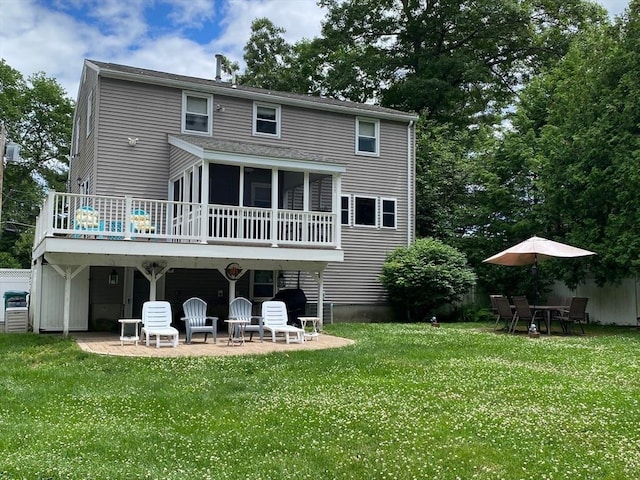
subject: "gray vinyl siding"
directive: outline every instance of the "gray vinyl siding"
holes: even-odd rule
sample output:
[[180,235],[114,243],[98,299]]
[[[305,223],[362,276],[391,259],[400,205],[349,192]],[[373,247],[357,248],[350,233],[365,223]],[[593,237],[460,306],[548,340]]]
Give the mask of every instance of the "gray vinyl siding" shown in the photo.
[[[106,195],[129,195],[159,199],[167,199],[169,170],[169,146],[167,140],[167,133],[179,133],[181,126],[181,92],[175,89],[125,82],[103,78],[101,84],[100,109],[100,131],[98,151],[98,172],[97,194]],[[133,147],[129,145],[128,138],[138,138],[138,144]]]
[[[75,142],[76,134],[75,128],[78,128],[78,144],[79,148],[77,154],[71,159],[71,168],[69,176],[69,190],[78,193],[77,179],[89,180],[90,189],[90,193],[95,193],[95,162],[93,161],[95,157],[95,142],[97,127],[96,97],[98,93],[97,84],[97,73],[91,69],[85,67],[83,71],[84,80],[82,80],[79,89],[76,110],[75,120],[79,120],[74,126],[72,142]],[[92,98],[94,113],[94,126],[90,135],[86,136],[87,126],[87,106],[90,93],[92,91]]]
[[355,119],[351,118],[347,125],[341,125],[344,135],[348,137],[350,148],[346,162],[347,171],[342,178],[342,195],[351,195],[353,208],[353,196],[359,196],[396,199],[396,229],[352,225],[342,227],[342,247],[345,254],[344,263],[337,265],[330,265],[325,272],[325,301],[337,303],[358,304],[376,304],[385,303],[386,293],[379,281],[382,265],[388,253],[400,246],[406,246],[410,227],[407,218],[409,203],[407,192],[407,176],[408,172],[407,157],[407,124],[381,121],[380,130],[380,156],[369,156],[355,155]]
[[213,137],[217,139],[225,140],[248,141],[252,140],[252,102],[245,99],[240,99],[218,95],[213,98],[214,105],[218,104],[226,110],[223,112],[216,112],[214,108],[213,119]]
[[180,177],[185,170],[201,162],[199,158],[174,146],[170,146],[170,163],[169,178],[173,181]]

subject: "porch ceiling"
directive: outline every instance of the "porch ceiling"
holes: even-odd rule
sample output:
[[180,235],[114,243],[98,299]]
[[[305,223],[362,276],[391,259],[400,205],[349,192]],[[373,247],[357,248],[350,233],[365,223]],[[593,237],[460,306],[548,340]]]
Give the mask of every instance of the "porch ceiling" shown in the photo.
[[45,238],[35,251],[35,257],[43,256],[49,264],[66,265],[135,267],[147,261],[165,261],[169,268],[190,268],[201,269],[224,268],[229,262],[239,262],[244,269],[269,269],[319,271],[324,270],[329,262],[342,262],[344,258],[343,251],[338,249],[322,249],[271,247],[244,245],[235,246],[222,245],[187,244],[147,241],[123,241],[61,238]]

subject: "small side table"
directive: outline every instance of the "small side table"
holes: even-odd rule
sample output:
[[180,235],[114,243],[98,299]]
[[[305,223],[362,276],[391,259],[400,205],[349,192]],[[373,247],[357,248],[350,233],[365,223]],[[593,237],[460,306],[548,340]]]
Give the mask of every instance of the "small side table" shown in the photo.
[[244,337],[245,327],[250,322],[246,320],[232,319],[228,319],[224,321],[228,324],[229,337],[228,341],[228,345],[244,345],[245,341]]
[[[139,334],[139,324],[141,323],[141,319],[121,319],[117,320],[121,323],[121,337],[120,335],[121,346],[123,346],[125,341],[132,342],[137,345],[140,339]],[[133,335],[126,333],[126,325],[133,325],[134,330]]]
[[[318,328],[318,324],[320,321],[320,317],[298,317],[301,323],[301,327],[305,330],[304,339],[308,341],[310,340],[317,339],[319,335]],[[306,331],[306,328],[309,323],[311,327],[311,331],[309,332]]]

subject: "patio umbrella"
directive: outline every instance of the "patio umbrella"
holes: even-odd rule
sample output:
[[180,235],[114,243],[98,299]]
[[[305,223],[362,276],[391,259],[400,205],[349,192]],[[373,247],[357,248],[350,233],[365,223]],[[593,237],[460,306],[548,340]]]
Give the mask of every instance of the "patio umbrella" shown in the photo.
[[542,260],[554,257],[566,258],[587,256],[596,254],[594,252],[575,247],[562,243],[535,236],[509,248],[486,259],[482,262],[511,266],[526,265],[532,264],[537,265],[537,260]]
[[539,296],[537,284],[537,279],[538,271],[537,264],[538,260],[542,260],[550,258],[568,258],[595,255],[595,252],[590,251],[540,237],[534,236],[526,240],[492,256],[483,260],[483,262],[509,266],[532,265],[532,275],[534,276],[536,293],[535,294],[534,305],[537,301]]

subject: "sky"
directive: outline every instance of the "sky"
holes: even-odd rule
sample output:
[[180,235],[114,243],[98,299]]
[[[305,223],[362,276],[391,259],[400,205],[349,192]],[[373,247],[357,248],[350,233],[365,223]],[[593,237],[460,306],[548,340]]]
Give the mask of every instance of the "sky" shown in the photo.
[[[268,17],[275,25],[285,29],[284,38],[290,43],[319,35],[324,11],[316,5],[316,0],[0,0],[0,58],[27,78],[34,73],[43,72],[49,77],[55,78],[70,98],[76,98],[84,58],[212,79],[215,75],[215,53],[222,53],[231,60],[242,63],[242,51],[251,31],[251,23],[255,18]],[[622,14],[629,0],[600,0],[611,16]]]

